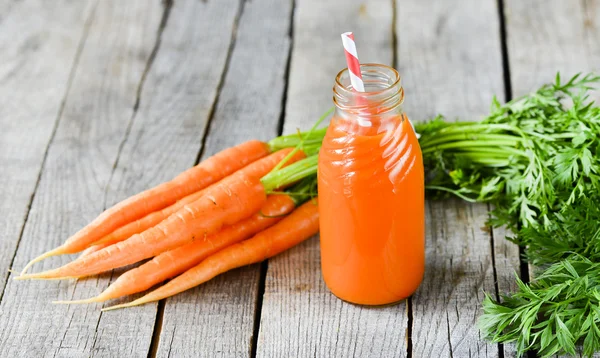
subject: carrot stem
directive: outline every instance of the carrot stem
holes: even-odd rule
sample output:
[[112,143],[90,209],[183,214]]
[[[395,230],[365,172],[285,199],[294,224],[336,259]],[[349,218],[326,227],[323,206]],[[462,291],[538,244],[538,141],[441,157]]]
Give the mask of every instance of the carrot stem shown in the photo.
[[271,172],[262,178],[261,182],[267,194],[272,193],[276,188],[287,186],[307,177],[308,177],[317,173],[318,155],[313,155],[279,170]]
[[273,139],[268,142],[269,147],[272,150],[276,150],[289,147],[294,147],[300,144],[304,138],[304,146],[316,145],[320,145],[327,131],[327,127],[323,128],[312,131],[309,135],[309,132],[294,133],[294,134],[280,136]]

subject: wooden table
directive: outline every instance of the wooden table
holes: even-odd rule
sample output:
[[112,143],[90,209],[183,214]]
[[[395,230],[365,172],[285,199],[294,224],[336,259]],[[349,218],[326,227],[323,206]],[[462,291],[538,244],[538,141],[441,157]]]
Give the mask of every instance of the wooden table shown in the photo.
[[[0,269],[21,268],[31,258],[56,246],[106,208],[128,196],[163,181],[217,151],[250,138],[266,139],[309,127],[331,104],[331,88],[335,74],[345,66],[339,33],[350,30],[355,31],[361,60],[393,65],[401,72],[406,93],[405,108],[411,119],[424,120],[442,112],[448,118],[480,119],[487,111],[494,93],[501,101],[523,94],[552,79],[558,69],[565,75],[597,69],[600,62],[600,0],[453,0],[382,0],[360,1],[336,0],[177,0],[173,3],[138,0],[0,0]],[[99,305],[52,306],[51,300],[85,298],[101,292],[121,271],[81,281],[16,282],[8,272],[0,276],[0,357],[392,357],[514,357],[514,347],[485,343],[475,325],[484,291],[494,296],[514,288],[514,272],[527,277],[527,265],[520,265],[518,248],[504,240],[505,231],[483,229],[490,207],[453,200],[427,203],[427,269],[423,284],[413,297],[397,305],[381,308],[358,307],[332,297],[321,278],[317,237],[265,263],[236,270],[176,297],[132,309],[101,313]],[[69,257],[57,257],[34,266],[36,271],[64,264]]]

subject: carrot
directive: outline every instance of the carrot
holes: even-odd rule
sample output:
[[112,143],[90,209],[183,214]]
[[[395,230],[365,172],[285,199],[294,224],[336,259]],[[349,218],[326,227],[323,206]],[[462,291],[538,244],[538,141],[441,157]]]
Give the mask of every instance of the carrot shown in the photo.
[[21,275],[15,279],[40,278],[79,277],[95,274],[134,263],[149,257],[155,256],[165,251],[217,232],[224,226],[233,224],[251,215],[260,208],[267,198],[259,180],[251,180],[244,176],[235,176],[233,180],[221,183],[203,197],[181,209],[158,225],[128,239],[86,256],[79,258],[68,264],[56,269],[39,273]]
[[105,244],[113,244],[125,240],[134,235],[142,232],[156,225],[183,207],[184,205],[189,204],[200,198],[204,193],[205,188],[195,193],[188,195],[170,206],[158,211],[153,212],[139,219],[129,223],[117,229],[94,243],[94,245]]
[[87,256],[93,253],[112,245],[111,243],[98,243],[100,244],[95,244],[89,247],[82,251],[79,257],[82,257]]
[[[99,251],[78,259],[60,268],[39,273],[21,275],[15,279],[38,279],[61,278],[88,276],[131,264],[157,255],[163,252],[194,241],[198,236],[206,236],[216,233],[224,226],[233,224],[253,214],[264,204],[268,192],[283,185],[292,183],[303,178],[295,172],[314,174],[311,170],[305,169],[305,159],[266,176],[259,180],[242,172],[231,176],[213,186],[199,199],[187,205],[157,225],[124,241],[117,243]],[[270,160],[269,156],[258,161]],[[280,177],[280,173],[287,174]]]
[[[128,224],[116,230],[95,243],[95,244],[108,243],[116,243],[125,240],[134,235],[142,232],[156,225],[188,204],[192,203],[203,195],[208,188],[205,188],[178,201],[172,205],[159,211],[151,213],[144,217]],[[236,173],[241,172],[253,178],[258,179],[264,175],[294,150],[291,148],[286,148],[271,154],[265,158],[254,162],[241,169]],[[305,157],[303,152],[296,151],[285,164],[290,164]]]
[[103,309],[103,311],[135,306],[160,300],[182,292],[206,282],[220,274],[239,267],[259,262],[276,255],[292,247],[317,233],[319,229],[319,214],[316,200],[305,203],[277,224],[259,233],[252,238],[230,246],[210,256],[196,266],[170,281],[164,285],[142,297],[129,303],[113,306]]
[[222,179],[252,162],[267,155],[269,151],[268,145],[260,141],[252,140],[222,151],[180,174],[170,181],[135,195],[113,206],[105,211],[93,221],[68,239],[64,244],[35,258],[26,265],[22,272],[26,272],[33,264],[51,256],[80,252],[90,245],[116,229],[132,221],[140,218],[150,213],[168,206],[180,199],[190,194],[198,191]]
[[204,240],[199,240],[162,253],[140,266],[124,273],[101,294],[93,298],[75,301],[58,301],[54,303],[84,303],[101,302],[111,299],[140,292],[190,269],[205,258],[222,249],[237,242],[244,240],[282,220],[284,215],[288,214],[295,208],[296,202],[290,196],[283,194],[270,195],[260,211],[248,218],[225,228],[216,234],[209,236]]

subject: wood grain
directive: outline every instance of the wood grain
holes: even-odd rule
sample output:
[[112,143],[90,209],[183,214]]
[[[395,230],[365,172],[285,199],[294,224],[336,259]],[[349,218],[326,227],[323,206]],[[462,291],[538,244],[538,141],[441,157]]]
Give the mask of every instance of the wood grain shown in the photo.
[[[253,0],[244,4],[235,35],[236,39],[204,148],[202,158],[207,157],[221,150],[252,138],[266,140],[277,135],[284,91],[285,71],[289,53],[290,39],[288,34],[291,23],[292,2],[277,0]],[[159,357],[249,357],[256,313],[260,271],[259,264],[226,273],[203,285],[166,300],[158,353]]]
[[558,0],[536,0],[523,2],[518,0],[506,0],[505,6],[508,55],[513,96],[519,96],[536,89],[542,84],[552,82],[556,73],[560,70],[562,78],[566,79],[575,74],[581,72],[596,71],[600,69],[600,44],[598,40],[600,36],[600,1],[594,0],[578,0],[566,2]]
[[478,120],[488,112],[491,101],[495,94],[502,100],[504,91],[503,83],[498,9],[494,0],[464,0],[449,2],[427,1],[397,1],[397,25],[396,30],[398,42],[397,55],[398,69],[403,78],[403,85],[406,90],[405,108],[409,117],[418,120],[430,119],[441,113],[449,119]]
[[[523,2],[516,0],[505,0],[505,7],[508,56],[513,97],[521,96],[539,88],[542,84],[552,82],[556,72],[560,72],[563,79],[566,80],[575,74],[581,72],[585,73],[600,70],[600,10],[600,0],[581,0],[566,2],[555,0],[546,1],[538,0]],[[507,351],[506,357],[515,357],[514,347],[506,346],[513,351]],[[596,93],[596,101],[600,98]],[[529,273],[534,273],[532,267]],[[600,353],[593,356],[600,357]]]
[[[151,52],[155,44],[157,31],[163,10],[160,2],[125,1],[99,1],[96,7],[53,142],[49,149],[39,184],[15,259],[15,267],[20,268],[30,259],[60,244],[68,237],[90,221],[104,209],[103,197],[121,144],[134,111],[138,87]],[[0,327],[11,327],[0,331],[0,357],[90,356],[98,333],[97,328],[100,317],[99,307],[95,305],[81,306],[59,306],[50,304],[51,300],[89,297],[96,294],[108,284],[109,274],[95,278],[77,281],[9,281],[0,309]],[[44,261],[33,268],[37,271],[66,263],[69,258],[63,256]],[[131,356],[145,356],[149,341],[136,343],[138,336],[130,337],[131,346],[138,347]],[[112,351],[124,352],[117,342],[107,342],[103,351],[93,352],[105,356],[113,356]],[[63,66],[72,64],[69,59]]]
[[62,1],[51,5],[43,1],[1,2],[0,5],[0,85],[0,161],[0,199],[0,297],[2,297],[8,274],[24,226],[48,145],[59,117],[62,102],[69,87],[69,79],[78,54],[79,43],[84,34],[85,21],[93,7],[89,1],[72,2]]
[[497,345],[483,341],[475,324],[480,312],[480,307],[484,292],[494,294],[494,285],[491,242],[489,233],[484,226],[487,216],[486,205],[469,205],[457,200],[451,199],[439,202],[428,202],[428,209],[426,213],[427,228],[426,271],[422,285],[413,297],[413,325],[412,330],[413,356],[418,357],[495,357],[499,355]]
[[[504,227],[492,228],[494,256],[494,274],[496,287],[498,295],[495,298],[500,299],[501,295],[505,295],[516,290],[517,286],[515,277],[521,277],[520,266],[520,262],[519,247],[506,239],[506,237],[512,236],[512,232]],[[515,358],[517,357],[514,343],[510,343],[501,345],[505,358]],[[492,294],[492,291],[487,292]]]
[[[270,260],[266,279],[257,348],[257,357],[290,357],[325,356],[338,357],[352,356],[361,357],[397,357],[406,355],[406,302],[383,308],[372,308],[356,306],[340,301],[329,293],[321,278],[318,238],[314,238]],[[388,1],[373,1],[366,3],[358,1],[309,1],[301,0],[296,2],[293,45],[285,115],[284,132],[291,133],[297,128],[307,128],[332,105],[332,88],[334,77],[345,65],[340,36],[342,32],[351,30],[355,32],[360,56],[363,61],[391,64],[393,59],[392,34],[392,4]]]
[[321,278],[320,255],[318,237],[315,237],[270,260],[267,274],[258,341],[257,357],[405,357],[407,350],[407,306],[406,301],[387,307],[369,307],[350,304],[340,300],[331,294]]

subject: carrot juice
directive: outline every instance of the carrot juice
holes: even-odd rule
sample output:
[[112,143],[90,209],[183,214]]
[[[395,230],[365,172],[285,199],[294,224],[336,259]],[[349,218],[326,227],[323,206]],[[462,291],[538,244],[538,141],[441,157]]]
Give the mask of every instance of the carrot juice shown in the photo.
[[318,190],[320,211],[321,255],[323,276],[328,287],[337,297],[356,304],[375,305],[394,303],[411,295],[421,283],[424,270],[424,172],[421,152],[415,132],[401,108],[404,94],[398,73],[394,69],[381,65],[367,64],[361,66],[366,92],[358,93],[351,90],[347,69],[337,76],[334,88],[335,112],[319,153]]

